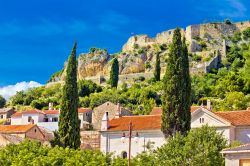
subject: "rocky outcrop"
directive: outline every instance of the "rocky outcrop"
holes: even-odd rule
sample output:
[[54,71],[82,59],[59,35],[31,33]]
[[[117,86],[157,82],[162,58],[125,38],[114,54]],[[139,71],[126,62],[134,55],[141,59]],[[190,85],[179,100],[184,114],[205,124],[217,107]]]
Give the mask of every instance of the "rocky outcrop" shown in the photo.
[[93,48],[89,53],[84,54],[80,54],[79,58],[78,59],[78,77],[79,79],[83,79],[86,77],[90,76],[103,75],[107,74],[107,66],[109,59],[110,61],[110,56],[106,50],[102,49]]
[[[169,45],[171,44],[174,31],[174,28],[157,34],[155,37],[150,37],[147,35],[136,35],[129,38],[127,42],[122,46],[122,52],[111,55],[105,49],[91,48],[89,53],[83,53],[79,55],[78,62],[78,79],[83,79],[87,77],[109,75],[110,69],[110,61],[115,55],[118,59],[120,68],[119,74],[144,73],[152,73],[154,69],[155,57],[156,52],[160,51],[161,62],[161,66],[164,71],[165,65],[165,59],[168,52]],[[226,52],[226,48],[231,42],[231,38],[234,34],[236,32],[242,31],[249,27],[250,27],[250,21],[246,22],[236,23],[235,24],[229,23],[212,23],[193,25],[188,26],[185,30],[181,29],[182,36],[186,36],[186,41],[189,47],[189,52],[201,56],[203,60],[193,63],[189,66],[206,66],[206,63],[216,55],[212,53],[218,50],[220,55],[225,56]],[[54,75],[51,81],[55,81],[64,80],[65,76],[65,71],[61,70],[64,72],[59,72]],[[65,67],[68,65],[65,63]]]

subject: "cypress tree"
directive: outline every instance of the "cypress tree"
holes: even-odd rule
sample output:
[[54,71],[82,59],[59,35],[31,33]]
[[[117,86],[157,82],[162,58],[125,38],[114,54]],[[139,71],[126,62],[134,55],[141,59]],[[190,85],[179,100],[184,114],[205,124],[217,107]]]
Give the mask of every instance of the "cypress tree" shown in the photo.
[[63,88],[63,91],[61,103],[61,108],[59,120],[59,133],[61,145],[64,147],[68,147],[76,149],[80,147],[80,122],[78,116],[78,100],[77,77],[77,69],[76,52],[77,44],[75,43],[70,56],[69,57],[67,66],[66,71],[66,77],[65,84]]
[[187,48],[185,42],[185,40],[181,41],[181,35],[180,30],[178,27],[174,32],[172,44],[170,46],[170,50],[168,55],[166,71],[163,81],[164,84],[163,89],[164,92],[163,97],[163,101],[162,124],[161,128],[166,137],[170,136],[175,135],[176,132],[180,132],[184,135],[190,128],[190,91],[191,91],[189,71],[188,56]]
[[117,88],[119,77],[119,63],[117,59],[118,58],[114,58],[112,61],[111,69],[110,74],[110,83],[112,88]]
[[186,133],[186,131],[189,131],[191,126],[191,114],[190,110],[191,104],[191,81],[189,69],[189,68],[188,49],[186,44],[186,40],[184,36],[182,43],[183,55],[183,66],[182,70],[183,74],[182,82],[183,81],[182,85],[183,83],[183,106],[184,110],[182,116],[183,114],[183,123],[182,125],[183,127],[181,132],[184,133]]
[[160,53],[161,52],[157,52],[156,55],[155,69],[154,72],[154,80],[156,81],[160,81],[160,74],[161,70],[160,63],[160,55],[159,57]]

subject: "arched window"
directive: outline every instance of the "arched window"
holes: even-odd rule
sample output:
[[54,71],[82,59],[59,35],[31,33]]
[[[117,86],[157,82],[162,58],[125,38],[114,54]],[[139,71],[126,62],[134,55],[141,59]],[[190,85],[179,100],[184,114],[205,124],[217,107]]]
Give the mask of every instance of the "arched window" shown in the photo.
[[128,158],[127,157],[127,153],[128,152],[124,151],[121,153],[121,157],[124,159]]

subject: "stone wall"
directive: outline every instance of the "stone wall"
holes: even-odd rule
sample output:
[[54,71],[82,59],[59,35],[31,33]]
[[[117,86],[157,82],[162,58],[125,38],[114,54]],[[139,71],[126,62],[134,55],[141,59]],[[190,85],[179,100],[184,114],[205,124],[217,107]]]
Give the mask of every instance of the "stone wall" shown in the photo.
[[[103,116],[106,112],[108,112],[108,116],[110,120],[113,119],[118,111],[118,105],[115,104],[110,102],[107,102],[95,108],[94,109],[92,115],[92,124],[94,129],[98,131],[101,129],[101,123]],[[123,108],[121,108],[121,115],[123,116],[127,115],[131,115],[132,113],[129,111]]]
[[100,133],[97,131],[82,131],[80,132],[81,140],[81,148],[84,149],[99,150],[100,148]]

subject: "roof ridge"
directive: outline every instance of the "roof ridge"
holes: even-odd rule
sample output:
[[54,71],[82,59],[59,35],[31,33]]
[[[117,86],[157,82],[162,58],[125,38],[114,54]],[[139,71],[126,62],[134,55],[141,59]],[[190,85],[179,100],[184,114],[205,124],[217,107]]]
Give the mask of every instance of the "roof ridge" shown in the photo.
[[231,147],[223,149],[223,151],[226,150],[230,150],[243,147],[250,145],[250,143],[246,143],[248,144],[243,144],[236,147]]
[[[143,117],[156,116],[162,116],[159,114],[160,115],[156,114],[158,115],[135,115],[127,116],[123,116],[120,118],[125,117]],[[118,117],[117,119],[119,119]]]
[[249,110],[237,110],[233,111],[218,111],[213,113],[227,113],[240,112],[250,112]]

